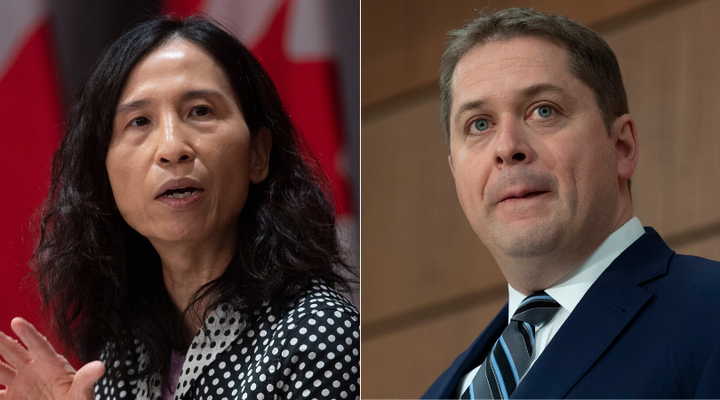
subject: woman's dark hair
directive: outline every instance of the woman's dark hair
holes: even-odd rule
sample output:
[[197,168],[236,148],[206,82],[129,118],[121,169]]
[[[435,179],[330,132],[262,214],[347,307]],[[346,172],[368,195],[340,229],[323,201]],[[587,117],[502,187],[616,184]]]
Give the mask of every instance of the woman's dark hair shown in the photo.
[[[126,31],[107,51],[79,93],[79,100],[71,111],[62,144],[53,159],[50,190],[40,215],[41,237],[33,259],[44,310],[52,316],[51,324],[61,342],[86,362],[96,358],[109,343],[110,359],[121,360],[134,352],[134,339],[140,339],[149,353],[150,364],[137,376],[143,376],[158,372],[167,377],[172,349],[185,351],[194,335],[185,326],[183,317],[194,317],[177,309],[164,286],[160,258],[148,240],[126,224],[116,208],[105,165],[116,107],[128,76],[141,59],[173,38],[187,40],[209,52],[223,69],[239,101],[243,117],[253,136],[264,126],[272,133],[269,174],[263,183],[250,185],[248,197],[238,221],[239,238],[235,255],[221,276],[199,289],[189,309],[196,305],[203,305],[195,317],[201,320],[219,304],[228,304],[247,314],[267,302],[275,309],[284,309],[315,281],[344,290],[349,290],[342,270],[349,269],[341,253],[335,227],[334,207],[327,194],[327,185],[316,162],[302,146],[272,82],[257,60],[238,40],[212,23],[195,16],[181,21],[167,16],[143,22]],[[133,373],[120,361],[119,374]]]

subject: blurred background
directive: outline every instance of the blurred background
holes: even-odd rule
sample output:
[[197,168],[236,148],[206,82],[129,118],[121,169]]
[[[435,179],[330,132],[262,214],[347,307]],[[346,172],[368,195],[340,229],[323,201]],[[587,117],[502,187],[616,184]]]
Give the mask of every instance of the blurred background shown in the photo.
[[[336,2],[325,0],[17,0],[0,0],[0,112],[4,117],[0,127],[0,187],[4,192],[0,199],[0,329],[9,334],[11,317],[23,316],[42,329],[38,299],[34,282],[26,278],[36,235],[31,227],[31,217],[41,204],[48,189],[51,157],[61,140],[65,113],[73,103],[76,92],[106,48],[132,23],[146,16],[169,13],[180,17],[201,12],[220,22],[254,52],[275,83],[294,123],[320,162],[333,187],[338,217],[338,226],[346,245],[351,264],[358,265],[359,153],[359,0]],[[359,305],[359,292],[353,293],[355,303]]]
[[530,6],[548,13],[563,14],[598,31],[617,54],[640,139],[640,158],[632,186],[636,214],[644,225],[654,227],[675,251],[720,260],[720,112],[720,1],[710,0],[521,0],[467,0],[447,1],[425,0],[362,0],[361,98],[362,194],[362,398],[418,398],[477,336],[507,300],[507,284],[488,251],[474,235],[458,203],[439,120],[438,85],[440,62],[448,30],[458,28],[477,15],[475,9],[489,12],[513,6]]

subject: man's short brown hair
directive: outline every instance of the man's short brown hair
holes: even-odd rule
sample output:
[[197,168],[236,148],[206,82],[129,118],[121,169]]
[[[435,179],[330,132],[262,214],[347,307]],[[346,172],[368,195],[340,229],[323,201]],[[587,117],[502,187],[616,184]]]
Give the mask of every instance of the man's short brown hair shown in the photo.
[[481,15],[462,28],[449,32],[449,42],[442,58],[440,85],[441,99],[441,117],[445,135],[446,144],[450,149],[450,116],[453,96],[452,89],[452,78],[456,65],[465,54],[477,45],[525,36],[541,37],[556,42],[565,47],[568,53],[568,65],[570,73],[579,79],[592,89],[604,123],[609,135],[615,118],[628,113],[627,98],[617,60],[613,52],[608,45],[597,33],[577,22],[568,19],[560,15],[550,15],[528,8],[510,8],[488,15]]

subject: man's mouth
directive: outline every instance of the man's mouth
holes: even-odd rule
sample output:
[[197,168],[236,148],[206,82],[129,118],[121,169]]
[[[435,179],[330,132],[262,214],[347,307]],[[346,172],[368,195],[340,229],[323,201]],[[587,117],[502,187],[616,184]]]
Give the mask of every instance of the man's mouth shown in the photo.
[[530,198],[535,197],[548,192],[545,191],[533,191],[535,192],[530,192],[518,198]]
[[503,201],[515,199],[528,199],[536,197],[549,192],[545,191],[532,191],[519,196],[510,196],[504,199]]

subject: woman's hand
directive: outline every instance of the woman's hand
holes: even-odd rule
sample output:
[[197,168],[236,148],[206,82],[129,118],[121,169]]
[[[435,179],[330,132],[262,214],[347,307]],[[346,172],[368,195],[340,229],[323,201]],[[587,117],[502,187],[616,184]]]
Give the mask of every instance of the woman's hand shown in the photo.
[[6,400],[25,399],[51,399],[84,400],[93,398],[94,383],[104,374],[105,368],[101,361],[95,361],[87,364],[76,372],[64,357],[56,353],[52,346],[43,335],[38,332],[32,324],[21,318],[14,318],[11,322],[11,328],[27,348],[0,331],[0,355],[4,358],[5,362],[0,361],[0,385],[5,386],[5,390],[0,390],[0,399]]

